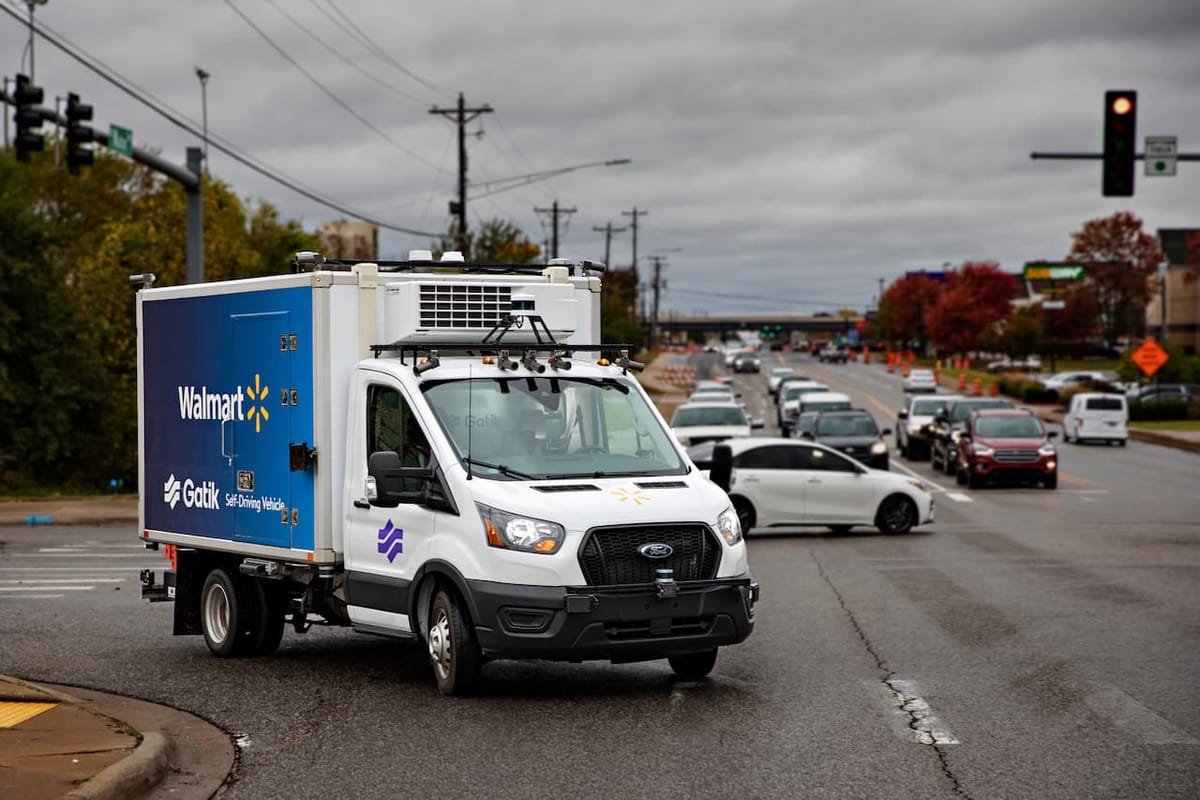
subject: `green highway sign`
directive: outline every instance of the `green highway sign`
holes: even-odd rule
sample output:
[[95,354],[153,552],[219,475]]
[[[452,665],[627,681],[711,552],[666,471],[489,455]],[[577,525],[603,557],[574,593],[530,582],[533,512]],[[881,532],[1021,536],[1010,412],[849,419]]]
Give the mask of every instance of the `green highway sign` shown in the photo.
[[1029,263],[1024,266],[1023,275],[1024,280],[1076,281],[1082,280],[1084,276],[1084,267],[1078,264],[1062,263]]
[[110,124],[108,142],[108,146],[110,150],[128,157],[132,157],[133,144],[132,143],[132,131],[114,124]]

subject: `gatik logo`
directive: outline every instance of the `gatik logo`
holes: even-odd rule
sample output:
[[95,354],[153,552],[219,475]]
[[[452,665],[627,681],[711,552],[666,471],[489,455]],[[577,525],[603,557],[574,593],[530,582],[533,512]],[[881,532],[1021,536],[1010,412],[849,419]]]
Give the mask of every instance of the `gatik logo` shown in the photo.
[[181,482],[172,473],[164,483],[164,501],[173,511],[181,499],[185,508],[196,508],[212,510],[220,510],[218,491],[215,482],[207,481],[198,485],[189,478]]

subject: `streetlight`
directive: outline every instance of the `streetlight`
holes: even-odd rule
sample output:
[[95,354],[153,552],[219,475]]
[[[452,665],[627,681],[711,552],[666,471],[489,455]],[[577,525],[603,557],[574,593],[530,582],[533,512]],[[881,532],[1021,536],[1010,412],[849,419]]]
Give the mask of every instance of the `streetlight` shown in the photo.
[[194,70],[200,82],[202,93],[202,115],[203,137],[203,152],[204,172],[208,175],[208,147],[206,85],[210,74],[197,65]]
[[34,14],[35,6],[40,5],[45,5],[49,0],[25,0],[29,10],[29,40],[28,44],[29,56],[29,70],[28,75],[31,83],[35,80],[34,59]]

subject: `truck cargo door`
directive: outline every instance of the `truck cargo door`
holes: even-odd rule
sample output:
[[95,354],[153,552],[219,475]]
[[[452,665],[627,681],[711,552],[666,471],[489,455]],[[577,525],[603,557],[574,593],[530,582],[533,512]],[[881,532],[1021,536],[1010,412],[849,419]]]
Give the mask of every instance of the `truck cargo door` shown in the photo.
[[234,502],[234,536],[236,540],[271,546],[292,547],[293,525],[301,523],[299,512],[293,505],[289,459],[292,419],[292,360],[295,355],[290,312],[284,310],[261,313],[233,314],[229,360],[244,388],[245,408],[242,418],[228,422],[221,442],[232,472],[228,485],[236,487]]

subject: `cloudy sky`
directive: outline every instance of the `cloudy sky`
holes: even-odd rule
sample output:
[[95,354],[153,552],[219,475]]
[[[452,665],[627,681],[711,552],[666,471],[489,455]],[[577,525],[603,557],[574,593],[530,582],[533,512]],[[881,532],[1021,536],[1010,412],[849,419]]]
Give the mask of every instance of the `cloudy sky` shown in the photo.
[[[1127,209],[1142,217],[1147,229],[1200,226],[1200,163],[1182,162],[1176,177],[1144,177],[1138,163],[1135,198],[1102,198],[1099,162],[1030,160],[1031,151],[1100,151],[1104,90],[1125,87],[1139,91],[1138,135],[1178,135],[1180,152],[1200,153],[1200,3],[1195,0],[762,0],[554,2],[543,0],[106,0],[50,0],[36,9],[35,82],[51,97],[73,91],[95,107],[95,125],[132,128],[136,144],[180,163],[200,138],[167,118],[201,129],[202,107],[197,65],[207,71],[208,130],[212,140],[356,213],[414,231],[443,231],[457,184],[457,128],[430,108],[452,108],[462,91],[469,107],[492,107],[468,127],[470,197],[488,182],[624,157],[630,165],[588,167],[468,202],[470,224],[497,217],[512,221],[539,244],[550,237],[549,206],[578,209],[560,220],[560,256],[604,259],[606,223],[627,229],[612,238],[612,264],[631,262],[630,210],[639,208],[638,257],[644,281],[655,253],[663,258],[664,309],[687,313],[801,313],[869,306],[885,284],[910,271],[985,259],[1017,272],[1026,260],[1062,258],[1081,223]],[[274,182],[210,146],[210,171],[246,198],[267,200],[309,228],[346,216]],[[26,0],[0,0],[0,73],[30,71]],[[383,230],[381,258],[399,258],[431,237]]]

